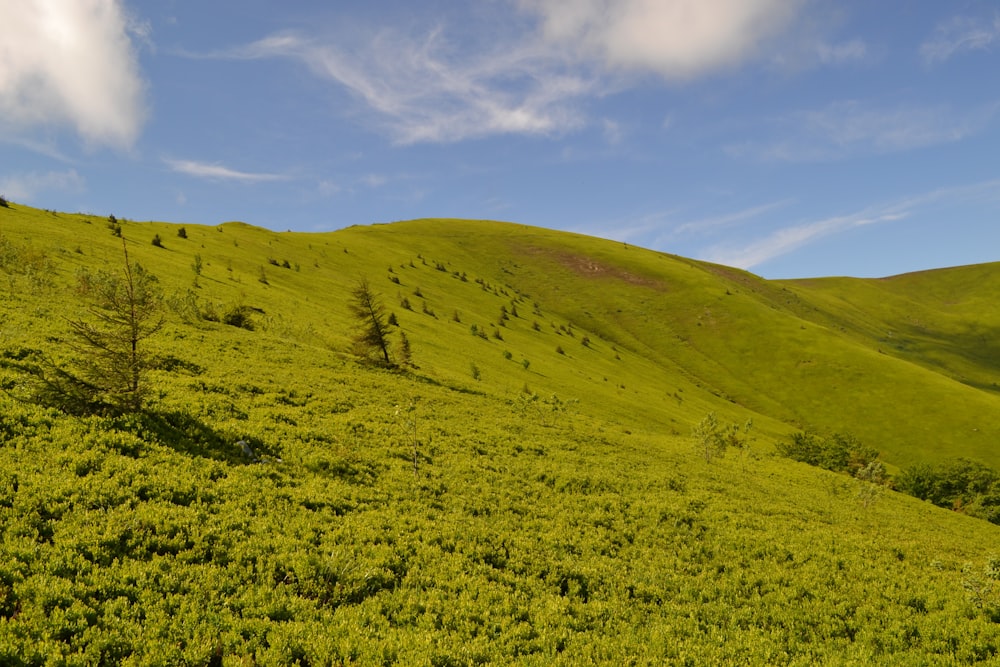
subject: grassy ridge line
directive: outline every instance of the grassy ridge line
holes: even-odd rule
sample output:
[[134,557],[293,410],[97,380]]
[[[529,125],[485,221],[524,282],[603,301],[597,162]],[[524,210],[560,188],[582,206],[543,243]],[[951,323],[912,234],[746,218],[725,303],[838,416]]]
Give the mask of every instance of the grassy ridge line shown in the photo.
[[[582,401],[587,410],[622,426],[683,434],[710,409],[738,422],[752,416],[770,438],[796,427],[852,431],[899,465],[962,453],[1000,466],[992,444],[1000,428],[1000,396],[969,385],[986,385],[994,358],[987,354],[981,367],[972,335],[961,336],[958,350],[944,342],[964,328],[973,331],[984,302],[973,289],[990,266],[884,281],[770,282],[748,273],[584,236],[491,221],[420,220],[347,229],[327,234],[277,233],[236,222],[210,227],[187,225],[188,239],[176,238],[177,224],[125,223],[133,255],[149,267],[175,295],[190,290],[204,302],[243,303],[259,310],[259,333],[340,352],[347,348],[351,325],[343,301],[354,279],[368,275],[413,342],[420,371],[435,381],[507,397],[527,390]],[[4,211],[5,234],[51,251],[60,280],[69,285],[74,268],[93,261],[114,264],[118,242],[96,217],[46,213],[17,205]],[[880,354],[878,334],[938,290],[937,306],[921,306],[919,321],[946,322],[925,336],[927,353]],[[201,254],[204,266],[197,290],[191,288],[193,255]],[[502,326],[497,326],[501,307],[519,311]],[[488,332],[486,341],[470,334],[472,324]],[[144,242],[154,234],[162,236],[163,249]],[[470,366],[478,367],[482,380],[472,380]],[[975,377],[965,387],[950,378]],[[960,308],[948,304],[964,293]],[[947,305],[948,319],[936,316]],[[399,307],[405,297],[413,310]]]
[[[914,273],[877,280],[827,279],[790,282],[792,286],[809,294],[814,303],[822,304],[828,319],[847,319],[862,339],[885,352],[926,366],[972,386],[992,392],[1000,391],[1000,341],[996,334],[1000,326],[1000,312],[993,297],[1000,287],[1000,265],[995,263]],[[857,325],[864,321],[864,330]]]
[[[878,344],[855,323],[874,323],[877,316],[862,311],[853,313],[854,322],[819,317],[820,307],[809,300],[810,296],[737,270],[681,260],[629,248],[632,271],[661,280],[661,293],[644,297],[636,286],[615,291],[615,281],[595,270],[596,280],[574,281],[572,293],[556,300],[576,318],[586,317],[597,303],[603,305],[602,322],[623,330],[662,364],[675,363],[723,396],[764,414],[806,427],[853,431],[880,449],[899,465],[960,453],[990,461],[998,459],[994,444],[999,428],[996,396],[942,377],[934,367],[878,354]],[[545,287],[547,279],[564,284],[570,282],[573,271],[557,258],[525,281]],[[973,326],[982,298],[957,316],[966,327]],[[872,298],[866,304],[868,311],[877,314],[884,299]],[[919,301],[924,290],[917,284],[904,299]],[[953,374],[958,365],[946,359],[943,365]],[[959,360],[967,360],[970,353],[960,348]],[[965,279],[965,288],[985,281]],[[565,245],[551,254],[566,257]],[[581,247],[578,255],[594,257]],[[970,351],[978,349],[968,340]],[[644,266],[634,258],[645,258]]]
[[[132,256],[160,277],[167,294],[181,295],[190,290],[203,303],[244,304],[259,310],[257,334],[302,342],[339,353],[348,350],[352,324],[346,312],[345,297],[354,280],[365,274],[371,277],[413,341],[420,370],[435,380],[475,390],[507,395],[520,393],[525,386],[540,395],[582,400],[600,411],[609,405],[629,427],[664,429],[686,434],[692,421],[712,408],[715,397],[686,381],[675,381],[647,359],[621,350],[620,358],[595,336],[589,350],[579,343],[586,330],[573,337],[559,330],[570,322],[547,310],[535,316],[532,298],[519,303],[519,316],[497,329],[505,339],[501,342],[491,335],[502,305],[510,308],[515,292],[494,276],[493,256],[455,250],[450,224],[435,234],[421,228],[410,234],[407,224],[345,229],[334,234],[277,234],[236,222],[213,227],[185,225],[188,239],[177,239],[178,224],[124,222],[123,228]],[[120,241],[108,232],[103,218],[49,213],[18,206],[5,211],[4,232],[13,240],[47,252],[53,259],[52,278],[60,285],[71,287],[75,271],[82,266],[114,266],[120,255]],[[72,296],[64,293],[50,307],[72,313],[75,306]],[[202,256],[203,268],[198,288],[192,288],[194,254]],[[468,333],[472,323],[491,333],[485,341]],[[468,370],[473,362],[482,370],[483,382],[473,381]],[[294,264],[299,270],[274,267],[267,259]],[[52,336],[59,333],[58,320],[46,319],[40,324],[52,326]],[[411,301],[413,311],[402,310],[397,303],[403,296]],[[164,245],[158,249],[146,241],[158,233]],[[391,266],[401,284],[389,283],[386,270]],[[477,229],[508,230],[506,225],[482,224]],[[456,279],[450,270],[460,270],[467,275],[466,283]],[[490,281],[489,291],[474,281],[483,276]],[[684,392],[685,406],[681,409],[673,395]],[[436,262],[448,262],[450,271],[437,271]],[[635,404],[651,406],[652,410],[635,411]],[[423,302],[436,316],[422,313]],[[520,365],[525,358],[531,363],[527,371]],[[451,321],[455,310],[462,322]],[[259,282],[262,268],[267,284]],[[423,298],[412,294],[420,288]],[[532,330],[536,320],[541,330]]]

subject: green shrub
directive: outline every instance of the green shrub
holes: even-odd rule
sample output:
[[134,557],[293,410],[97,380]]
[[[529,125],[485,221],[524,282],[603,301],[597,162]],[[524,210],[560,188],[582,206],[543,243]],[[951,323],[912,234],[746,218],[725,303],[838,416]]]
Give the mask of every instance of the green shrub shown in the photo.
[[221,320],[224,324],[252,331],[254,330],[254,324],[252,318],[253,307],[240,304],[232,307],[222,315]]
[[995,523],[1000,523],[1000,474],[983,463],[965,458],[954,458],[934,466],[924,463],[917,464],[902,471],[895,480],[896,489],[941,507],[965,511]]
[[734,448],[746,451],[751,441],[750,433],[753,426],[752,421],[747,421],[743,428],[736,424],[724,425],[719,422],[714,412],[709,414],[692,429],[696,450],[709,463],[713,458],[722,457],[729,448]]
[[859,471],[865,468],[879,457],[878,451],[861,443],[857,438],[849,434],[835,434],[828,438],[824,438],[805,432],[792,434],[791,439],[776,443],[776,448],[779,454],[788,458],[832,471],[843,472],[856,476]]
[[154,234],[154,236],[152,239],[152,245],[156,247],[162,247],[162,240],[159,234]]

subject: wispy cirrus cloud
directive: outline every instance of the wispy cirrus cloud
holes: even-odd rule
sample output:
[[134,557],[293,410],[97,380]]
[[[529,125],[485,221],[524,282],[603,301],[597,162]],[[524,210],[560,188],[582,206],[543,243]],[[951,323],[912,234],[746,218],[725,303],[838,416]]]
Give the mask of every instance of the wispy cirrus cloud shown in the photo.
[[793,199],[784,199],[714,216],[684,220],[684,212],[680,207],[653,212],[635,217],[612,220],[589,225],[583,225],[573,228],[576,232],[623,241],[632,241],[653,248],[660,248],[673,245],[677,240],[686,239],[712,237],[722,231],[759,218],[770,212],[779,210],[793,203]]
[[121,0],[0,0],[0,13],[3,17],[3,37],[0,41],[0,129],[5,134],[16,134],[33,128],[70,126],[89,144],[128,148],[134,144],[145,118],[144,87],[131,37],[136,27],[127,16]]
[[994,14],[993,18],[975,18],[963,16],[955,17],[938,25],[933,35],[921,45],[920,52],[927,63],[943,62],[962,52],[981,50],[988,50],[996,44],[1000,44],[1000,14]]
[[907,217],[905,212],[889,212],[863,212],[845,216],[839,216],[797,225],[785,227],[774,231],[762,238],[741,246],[718,245],[708,249],[701,258],[707,261],[745,269],[749,269],[775,258],[784,255],[827,236],[868,225],[894,221]]
[[747,141],[729,144],[723,148],[730,156],[769,162],[807,162],[836,160],[859,154],[883,154],[960,141],[974,135],[984,129],[995,117],[1000,108],[996,103],[969,110],[957,110],[948,105],[928,106],[899,106],[892,108],[879,108],[857,101],[840,101],[821,109],[794,112],[766,123],[782,138]]
[[31,172],[20,174],[15,174],[0,178],[0,193],[9,199],[19,201],[30,202],[41,193],[56,191],[75,193],[82,192],[85,188],[85,180],[74,168],[63,171]]
[[522,44],[505,45],[475,53],[454,50],[439,27],[418,40],[396,30],[382,29],[355,50],[345,50],[330,42],[294,33],[277,34],[226,53],[222,57],[249,59],[284,57],[303,62],[317,75],[346,88],[378,116],[399,143],[448,142],[500,134],[560,134],[582,125],[582,115],[574,101],[593,90],[594,80],[583,74],[570,72],[562,61],[549,51]]
[[[592,0],[570,3],[559,0],[512,0],[493,5],[495,22],[464,26],[461,33],[449,32],[443,24],[421,31],[388,27],[332,36],[306,31],[276,33],[250,44],[216,53],[210,57],[245,59],[287,58],[305,64],[316,76],[347,90],[400,145],[427,142],[445,143],[498,135],[559,136],[590,124],[585,102],[630,85],[631,76],[651,73],[677,83],[748,62],[761,55],[769,39],[788,30],[806,0]],[[853,57],[859,45],[826,47],[824,58],[832,61]]]
[[824,42],[817,43],[814,48],[816,56],[820,63],[826,65],[838,65],[863,61],[868,55],[868,48],[864,41],[857,38],[849,41],[835,44],[831,44]]
[[1000,201],[1000,179],[968,185],[944,188],[925,194],[902,199],[849,214],[791,224],[772,231],[762,237],[742,243],[725,243],[713,245],[699,254],[700,259],[721,264],[747,269],[757,266],[830,236],[861,227],[894,222],[908,218],[925,209],[938,204],[958,201],[967,202],[973,199]]
[[772,202],[717,216],[690,221],[674,226],[671,231],[672,236],[712,233],[720,229],[729,227],[733,225],[757,218],[766,213],[777,210],[792,203],[791,198]]
[[172,171],[197,178],[218,181],[232,181],[246,183],[252,183],[287,180],[288,176],[280,174],[238,171],[216,163],[207,163],[189,160],[183,160],[165,159],[164,161]]

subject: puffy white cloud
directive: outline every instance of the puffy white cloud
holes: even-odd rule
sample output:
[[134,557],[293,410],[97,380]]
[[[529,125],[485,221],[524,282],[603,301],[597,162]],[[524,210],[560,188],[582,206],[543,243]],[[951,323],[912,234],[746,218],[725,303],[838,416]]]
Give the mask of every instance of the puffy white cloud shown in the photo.
[[801,5],[798,0],[520,0],[521,7],[541,15],[545,39],[565,47],[578,49],[582,55],[601,60],[609,67],[652,71],[670,79],[688,79],[721,68],[735,65],[754,54],[761,44],[787,27]]
[[143,84],[129,31],[131,25],[119,0],[0,0],[0,16],[3,22],[0,52],[0,130],[15,132],[28,128],[69,125],[90,145],[102,144],[126,148],[135,142],[144,119]]

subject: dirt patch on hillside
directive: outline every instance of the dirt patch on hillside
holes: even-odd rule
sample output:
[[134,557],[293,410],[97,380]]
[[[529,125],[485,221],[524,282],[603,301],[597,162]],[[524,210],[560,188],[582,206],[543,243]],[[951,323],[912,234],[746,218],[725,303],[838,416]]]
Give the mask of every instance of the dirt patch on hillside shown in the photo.
[[663,281],[630,272],[621,267],[603,263],[591,257],[563,251],[530,246],[521,249],[526,255],[543,256],[553,260],[581,276],[594,279],[617,279],[630,284],[663,291],[667,290],[667,285]]

